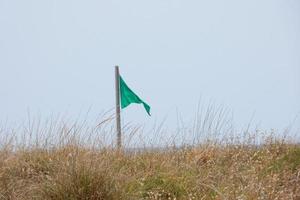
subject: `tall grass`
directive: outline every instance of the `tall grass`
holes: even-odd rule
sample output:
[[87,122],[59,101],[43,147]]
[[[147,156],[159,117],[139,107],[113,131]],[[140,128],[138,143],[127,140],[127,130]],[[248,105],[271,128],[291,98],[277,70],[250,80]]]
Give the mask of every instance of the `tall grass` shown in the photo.
[[[138,144],[138,135],[142,129],[134,127],[125,127],[127,139],[123,151],[114,151],[114,117],[110,116],[92,126],[85,122],[69,122],[60,118],[47,120],[29,120],[28,123],[13,130],[1,129],[0,170],[0,199],[25,200],[25,199],[62,200],[133,199],[241,199],[300,199],[300,146],[295,142],[291,142],[287,134],[279,138],[272,132],[256,131],[252,132],[248,130],[241,133],[235,133],[231,125],[229,112],[221,108],[208,107],[205,111],[200,109],[191,128],[183,128],[180,124],[176,134],[192,134],[195,139],[186,143],[174,142],[174,138],[169,139],[169,145],[154,148],[144,143]],[[163,124],[152,130],[159,136]]]

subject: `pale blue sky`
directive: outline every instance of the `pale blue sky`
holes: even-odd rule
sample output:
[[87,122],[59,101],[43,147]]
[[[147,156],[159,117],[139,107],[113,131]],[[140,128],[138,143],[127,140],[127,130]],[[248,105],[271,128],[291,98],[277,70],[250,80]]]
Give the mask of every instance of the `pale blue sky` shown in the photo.
[[25,118],[28,110],[46,117],[51,113],[68,113],[75,116],[91,107],[94,114],[114,107],[114,65],[119,65],[124,78],[130,87],[151,105],[153,115],[150,119],[140,106],[132,106],[123,112],[125,120],[135,123],[151,124],[168,116],[167,125],[175,128],[176,108],[181,111],[184,119],[188,121],[193,118],[199,98],[212,99],[218,104],[222,104],[233,110],[235,122],[238,126],[245,126],[254,114],[254,123],[258,123],[265,128],[282,128],[289,124],[300,112],[300,0],[294,0],[214,0],[210,1],[192,0],[111,0],[107,1],[101,0],[0,0],[0,121],[19,121]]

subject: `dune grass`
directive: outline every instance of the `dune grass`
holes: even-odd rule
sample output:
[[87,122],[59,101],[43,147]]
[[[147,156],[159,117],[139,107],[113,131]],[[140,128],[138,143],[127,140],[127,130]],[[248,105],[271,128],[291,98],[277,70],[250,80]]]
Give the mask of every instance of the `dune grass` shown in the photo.
[[99,150],[86,148],[78,146],[63,146],[59,148],[47,149],[30,149],[13,151],[1,150],[0,171],[0,199],[51,199],[56,200],[95,199],[300,199],[300,149],[299,145],[276,143],[259,147],[235,146],[227,146],[187,147],[159,150],[144,150],[138,153],[127,153],[114,151],[110,149],[103,149]]
[[[64,123],[52,123],[42,126],[38,122],[23,129],[23,136],[18,136],[12,132],[7,132],[2,136],[0,152],[0,200],[25,200],[29,199],[44,200],[113,200],[122,199],[126,200],[159,199],[163,200],[222,199],[300,199],[300,147],[297,143],[289,142],[286,137],[278,138],[266,137],[257,144],[253,143],[257,134],[248,134],[247,139],[228,142],[222,137],[222,142],[215,142],[211,140],[191,145],[171,145],[160,148],[125,148],[120,151],[115,150],[112,145],[103,143],[93,135],[105,135],[107,130],[112,130],[109,125],[103,128],[110,120],[104,120],[96,129],[77,125],[68,126]],[[204,124],[199,128],[204,131],[203,126],[215,128],[211,125]],[[139,129],[132,129],[135,134]]]

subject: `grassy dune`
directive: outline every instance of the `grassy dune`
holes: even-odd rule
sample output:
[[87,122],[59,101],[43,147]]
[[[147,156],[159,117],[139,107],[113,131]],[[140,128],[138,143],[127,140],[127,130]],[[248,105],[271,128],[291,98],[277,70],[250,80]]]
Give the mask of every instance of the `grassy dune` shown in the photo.
[[[20,135],[20,130],[8,131],[0,130],[0,200],[26,200],[30,199],[43,200],[106,200],[122,199],[127,200],[157,199],[176,200],[225,199],[300,199],[300,145],[295,142],[288,142],[287,136],[275,139],[274,134],[262,139],[257,132],[253,134],[237,134],[237,136],[243,135],[244,139],[230,140],[225,140],[225,137],[210,137],[215,139],[220,138],[218,142],[211,139],[192,145],[170,145],[162,149],[148,148],[130,149],[125,146],[123,150],[117,151],[110,145],[103,145],[102,140],[97,136],[106,137],[105,134],[111,134],[114,140],[113,122],[111,118],[97,125],[95,129],[76,124],[68,127],[65,122],[57,122],[49,121],[45,124],[33,120],[27,124]],[[193,127],[198,127],[197,131],[208,132],[215,134],[222,132],[221,123],[223,121],[218,112],[204,112],[211,113],[206,115]],[[130,133],[126,133],[127,137],[138,132],[134,127]],[[174,144],[171,139],[169,144]]]
[[0,199],[42,199],[46,200],[97,199],[300,199],[300,146],[281,143],[266,144],[258,148],[243,146],[225,146],[221,147],[210,145],[205,147],[173,148],[157,151],[147,150],[137,153],[124,153],[106,149],[98,150],[69,145],[51,149],[31,149],[12,151],[3,148],[0,153]]

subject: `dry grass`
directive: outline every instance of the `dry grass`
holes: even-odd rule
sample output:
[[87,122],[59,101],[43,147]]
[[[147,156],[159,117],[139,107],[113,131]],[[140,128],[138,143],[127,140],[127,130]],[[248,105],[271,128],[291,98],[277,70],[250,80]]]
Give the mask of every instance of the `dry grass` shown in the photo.
[[116,152],[109,150],[86,149],[78,146],[67,146],[52,150],[40,149],[34,149],[14,152],[2,150],[0,165],[0,199],[51,199],[55,200],[80,199],[187,199],[300,199],[300,147],[296,145],[281,144],[277,143],[263,146],[259,148],[254,148],[243,146],[234,146],[220,147],[212,146],[205,148],[189,148],[171,149],[159,151],[145,151],[137,154]]
[[269,137],[258,145],[252,143],[254,137],[246,136],[252,140],[244,139],[244,142],[215,143],[209,142],[191,146],[169,147],[162,149],[139,149],[139,151],[114,151],[110,145],[103,145],[93,134],[105,134],[103,128],[92,129],[74,125],[67,128],[66,123],[57,123],[62,125],[40,126],[40,122],[37,129],[30,125],[24,133],[25,137],[3,137],[0,153],[0,199],[23,200],[27,199],[60,200],[106,200],[122,199],[126,200],[157,199],[175,200],[186,199],[300,199],[300,146],[282,140],[274,140]]

